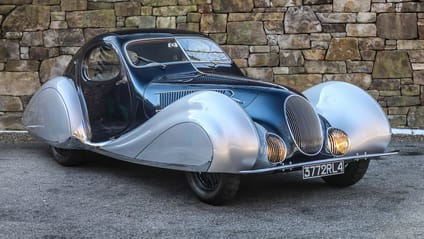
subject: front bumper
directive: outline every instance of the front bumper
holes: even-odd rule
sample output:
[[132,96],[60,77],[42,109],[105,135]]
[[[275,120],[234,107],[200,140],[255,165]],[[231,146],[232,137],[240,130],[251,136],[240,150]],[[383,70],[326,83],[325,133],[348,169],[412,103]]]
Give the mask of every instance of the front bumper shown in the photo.
[[329,163],[339,161],[345,161],[346,163],[354,161],[364,160],[385,156],[390,156],[398,154],[398,152],[386,152],[388,153],[368,154],[359,154],[351,156],[333,158],[317,160],[299,163],[294,164],[290,164],[284,165],[284,164],[273,167],[250,170],[246,170],[240,171],[240,174],[257,174],[275,172],[281,172],[299,169],[304,166],[306,166],[324,163]]

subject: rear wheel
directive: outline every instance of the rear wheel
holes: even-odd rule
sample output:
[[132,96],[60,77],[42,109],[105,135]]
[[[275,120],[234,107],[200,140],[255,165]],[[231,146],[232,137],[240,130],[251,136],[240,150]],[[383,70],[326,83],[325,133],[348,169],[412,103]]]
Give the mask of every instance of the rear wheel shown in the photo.
[[361,179],[362,179],[368,168],[370,160],[363,160],[356,162],[352,162],[347,165],[345,169],[345,173],[344,174],[325,177],[321,178],[330,185],[338,187],[347,187],[353,185],[359,181]]
[[209,204],[216,205],[221,205],[225,203],[231,199],[235,196],[238,190],[240,181],[240,176],[233,174],[207,173],[187,173],[186,175],[188,183],[192,190],[199,199],[204,202]]
[[63,149],[51,146],[50,148],[54,159],[56,162],[64,166],[75,166],[80,165],[83,161],[83,151],[77,150]]

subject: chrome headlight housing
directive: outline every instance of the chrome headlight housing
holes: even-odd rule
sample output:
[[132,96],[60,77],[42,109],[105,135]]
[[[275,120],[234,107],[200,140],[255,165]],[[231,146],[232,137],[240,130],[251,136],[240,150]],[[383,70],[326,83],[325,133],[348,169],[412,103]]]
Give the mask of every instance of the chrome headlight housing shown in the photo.
[[268,161],[272,163],[280,163],[284,161],[286,157],[287,153],[287,148],[285,143],[278,135],[271,133],[267,133],[266,136],[267,149],[267,153]]
[[343,131],[339,129],[335,128],[329,128],[327,131],[326,150],[334,156],[342,156],[346,154],[347,154],[350,149],[350,140],[347,134]]

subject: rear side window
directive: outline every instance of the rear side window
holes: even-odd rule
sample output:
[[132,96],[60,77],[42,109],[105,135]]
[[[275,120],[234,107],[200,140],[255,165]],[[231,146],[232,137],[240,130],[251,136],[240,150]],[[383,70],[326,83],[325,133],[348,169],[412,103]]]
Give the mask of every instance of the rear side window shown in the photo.
[[120,66],[120,61],[118,56],[114,50],[110,47],[106,46],[100,46],[92,49],[87,55],[85,59],[84,66],[86,78],[91,81],[106,81],[111,80],[119,76],[121,67]]

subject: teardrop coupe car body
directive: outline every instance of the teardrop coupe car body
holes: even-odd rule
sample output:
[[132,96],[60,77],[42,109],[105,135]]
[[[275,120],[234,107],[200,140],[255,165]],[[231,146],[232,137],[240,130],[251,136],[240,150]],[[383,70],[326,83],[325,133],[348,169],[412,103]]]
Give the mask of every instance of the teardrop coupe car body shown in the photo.
[[37,91],[24,112],[23,123],[31,134],[50,145],[56,161],[64,165],[74,165],[84,160],[83,151],[91,151],[138,164],[185,171],[190,187],[202,201],[213,204],[221,204],[234,196],[237,191],[241,174],[258,174],[301,170],[304,179],[321,177],[329,184],[342,187],[353,185],[362,178],[368,167],[369,159],[394,154],[385,152],[391,138],[391,128],[384,113],[376,101],[360,88],[344,82],[326,82],[313,87],[301,93],[287,87],[247,78],[220,47],[202,34],[175,30],[134,30],[102,34],[92,39],[76,53],[63,75],[50,80]]

